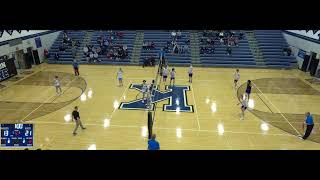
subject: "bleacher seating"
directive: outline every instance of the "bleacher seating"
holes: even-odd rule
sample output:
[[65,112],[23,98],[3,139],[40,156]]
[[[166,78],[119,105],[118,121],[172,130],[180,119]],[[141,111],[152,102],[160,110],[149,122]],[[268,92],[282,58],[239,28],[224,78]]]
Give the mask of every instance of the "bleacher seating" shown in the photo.
[[268,67],[273,67],[288,68],[292,67],[292,65],[296,63],[294,56],[288,56],[284,55],[283,50],[284,48],[288,48],[289,46],[284,38],[281,30],[255,30],[254,33],[260,49],[263,55],[265,62]]
[[[66,63],[71,62],[73,61],[72,52],[71,46],[67,46],[69,47],[64,51],[59,52],[59,47],[62,43],[63,39],[63,32],[60,32],[60,33],[55,41],[51,47],[49,51],[50,55],[49,61],[54,62],[56,62],[56,60],[54,59],[54,55],[57,51],[60,57],[58,63]],[[72,38],[72,40],[80,41],[80,45],[85,35],[85,31],[67,31],[67,33],[68,37]],[[81,47],[77,47],[77,51],[81,49],[83,47],[79,46]]]
[[[256,66],[256,64],[253,56],[249,47],[248,41],[247,40],[245,36],[243,36],[243,39],[238,41],[238,46],[232,46],[232,53],[233,54],[229,55],[225,52],[228,46],[224,45],[220,45],[219,40],[215,40],[215,50],[213,54],[200,54],[200,60],[202,65],[207,66],[211,66],[232,67],[252,67]],[[199,32],[199,39],[204,36],[202,32],[203,31]],[[239,31],[234,31],[236,37],[239,37]],[[200,43],[199,47],[200,48],[201,47],[201,43]]]
[[[155,43],[155,49],[151,50],[147,50],[141,49],[140,64],[144,63],[143,62],[144,58],[153,57],[151,56],[158,58],[159,56],[158,54],[162,47],[163,48],[167,43],[167,42],[172,40],[171,35],[171,31],[156,31],[150,30],[148,31],[144,31],[144,41],[150,41]],[[166,53],[166,58],[167,62],[171,65],[189,65],[191,62],[191,49],[189,44],[189,49],[188,53],[180,54]],[[188,31],[181,31],[182,33],[182,37],[178,39],[177,40],[178,47],[180,44],[180,46],[185,44],[184,42],[190,39],[190,36]]]
[[[112,59],[108,59],[106,56],[106,54],[102,54],[98,56],[98,59],[102,61],[99,63],[106,64],[129,64],[132,53],[134,41],[135,40],[136,32],[134,31],[120,31],[124,33],[124,36],[120,39],[114,39],[112,42],[115,44],[123,45],[127,45],[128,51],[128,56],[124,59],[116,59],[118,60]],[[106,31],[95,31],[92,36],[90,42],[90,44],[97,48],[99,45],[97,41],[97,38],[104,34],[105,38],[109,36],[110,32]],[[86,62],[85,56],[83,54],[82,61]]]
[[[244,35],[242,40],[239,39],[238,46],[232,46],[232,54],[227,56],[226,49],[228,46],[215,43],[215,50],[213,54],[200,54],[200,65],[204,66],[227,67],[257,67],[254,57],[250,49],[248,41],[245,35]],[[283,53],[283,48],[289,47],[283,36],[281,30],[255,30],[254,34],[265,61],[266,67],[276,68],[280,67],[291,68],[297,62],[293,56],[285,56]],[[141,49],[139,64],[143,64],[143,60],[146,58],[153,57],[158,58],[158,54],[161,48],[165,46],[167,42],[172,40],[171,31],[159,30],[144,30],[144,41],[155,43],[155,49],[151,50]],[[84,54],[82,54],[83,48],[87,43],[98,47],[97,38],[102,35],[108,35],[109,31],[90,31],[92,35],[86,35],[86,31],[68,31],[68,36],[75,40],[80,41],[81,46],[77,48],[78,60],[82,63],[87,63]],[[133,63],[131,59],[136,36],[136,31],[122,31],[125,36],[121,39],[116,39],[112,41],[121,45],[127,45],[128,51],[128,55],[125,59],[115,60],[107,59],[106,55],[99,55],[98,59],[101,60],[100,64],[120,64],[127,65]],[[69,46],[64,52],[59,52],[59,49],[62,42],[63,32],[61,32],[49,50],[50,56],[48,63],[59,63],[70,64],[73,60],[71,47]],[[189,46],[189,52],[181,54],[166,53],[166,58],[169,64],[172,65],[184,66],[192,63],[191,54],[193,44],[191,42]],[[191,31],[182,31],[182,38],[177,40],[178,45],[185,45],[185,41],[190,40],[190,35]],[[54,60],[54,54],[58,51],[60,56],[59,61]],[[199,42],[203,35],[201,30],[198,33]],[[239,37],[240,31],[236,31],[236,37]],[[199,48],[202,46],[200,43]]]

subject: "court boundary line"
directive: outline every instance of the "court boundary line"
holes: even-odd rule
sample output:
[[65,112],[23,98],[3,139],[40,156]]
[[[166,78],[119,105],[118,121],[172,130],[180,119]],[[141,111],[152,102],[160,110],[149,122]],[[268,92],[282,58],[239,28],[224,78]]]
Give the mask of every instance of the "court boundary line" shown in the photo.
[[131,83],[131,80],[130,80],[127,86],[123,92],[119,100],[119,105],[116,109],[115,107],[114,109],[111,113],[109,119],[110,117],[110,121],[111,121],[114,114],[119,108],[119,107],[121,104],[121,102],[124,96],[130,87]]
[[[256,133],[252,132],[234,131],[224,131],[224,135],[225,133],[236,134],[241,134],[256,135],[260,135],[279,136],[292,136],[296,137],[295,135],[288,133],[281,134],[277,133],[278,134],[266,133]],[[67,122],[64,123],[60,122],[56,122],[48,121],[44,122],[38,121],[29,121],[30,123],[39,124],[48,124],[67,125],[73,125],[73,123]],[[134,128],[141,129],[142,126],[132,125],[111,125],[111,123],[109,127],[129,128]],[[200,129],[202,130],[194,129],[181,129],[182,131],[201,132],[211,132],[218,133],[218,131],[216,130],[208,130]],[[159,127],[155,127],[155,129],[164,130],[172,130],[176,131],[176,128],[169,128]],[[103,123],[99,124],[93,123],[87,123],[84,125],[91,126],[99,126],[103,127]]]
[[[43,102],[36,108],[27,115],[22,119],[21,118],[20,122],[25,122],[25,119],[28,117],[37,110],[45,104],[48,103],[46,102],[52,98],[54,98],[51,103],[57,99],[59,96],[60,98],[60,95],[63,95],[66,91],[70,89],[71,86],[69,86],[71,83],[72,82],[76,79],[78,78],[76,77],[65,86],[69,87],[63,91],[58,97],[56,94],[55,94],[51,96]],[[83,91],[80,96],[84,93]],[[56,98],[53,97],[57,96],[56,97]]]
[[195,108],[194,106],[194,108],[196,116],[198,126],[198,130],[201,130],[199,118],[198,113],[198,108],[197,110],[198,107],[196,103],[196,99],[195,99],[193,86],[191,83],[191,87],[194,103]]
[[298,135],[299,136],[301,136],[300,132],[292,125],[289,121],[281,112],[268,98],[263,94],[265,93],[262,93],[262,92],[254,82],[251,83],[259,90],[257,91],[261,91],[260,92],[266,99],[266,101],[267,99],[270,103],[279,113],[288,123],[296,132]]

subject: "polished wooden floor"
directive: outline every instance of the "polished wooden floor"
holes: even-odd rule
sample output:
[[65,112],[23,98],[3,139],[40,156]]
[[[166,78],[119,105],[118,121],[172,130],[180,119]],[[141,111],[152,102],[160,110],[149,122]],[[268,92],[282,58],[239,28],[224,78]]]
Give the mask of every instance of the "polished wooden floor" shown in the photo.
[[[155,77],[156,68],[145,68],[134,66],[121,66],[124,72],[124,86],[119,88],[115,75],[120,66],[80,65],[80,75],[86,82],[86,90],[81,96],[81,91],[74,87],[70,88],[62,87],[63,95],[56,97],[54,87],[47,85],[38,86],[18,83],[34,76],[38,72],[56,72],[73,73],[72,67],[68,65],[53,65],[43,64],[32,69],[33,73],[25,76],[21,80],[0,82],[7,87],[0,88],[0,101],[21,102],[31,102],[41,104],[28,110],[21,108],[2,110],[9,117],[15,117],[15,113],[23,113],[25,123],[35,123],[35,148],[54,150],[82,150],[89,149],[106,150],[110,149],[133,150],[144,150],[147,146],[147,112],[136,110],[121,110],[117,108],[121,102],[128,101],[135,99],[137,92],[128,88],[131,83],[141,83],[144,78],[149,82]],[[194,106],[194,113],[186,113],[164,112],[161,107],[166,102],[158,103],[155,117],[154,130],[162,150],[188,150],[195,149],[199,150],[216,149],[228,150],[247,149],[255,149],[259,150],[270,149],[280,150],[293,149],[320,149],[320,144],[310,140],[302,141],[293,134],[287,132],[257,117],[250,112],[246,112],[244,121],[239,118],[240,109],[237,97],[237,92],[233,87],[233,74],[235,70],[230,68],[194,68],[194,76],[192,85],[188,83],[187,68],[178,66],[176,85],[190,85],[191,91],[187,92],[188,104]],[[260,93],[261,97],[269,104],[271,110],[278,113],[295,113],[302,114],[306,111],[316,114],[320,114],[320,95]],[[310,76],[298,70],[241,69],[240,85],[244,83],[249,79],[272,78],[297,78],[314,89],[320,91],[320,85],[310,83],[306,81]],[[30,119],[39,106],[51,100],[55,97],[55,102],[73,101],[52,112],[48,110],[46,114]],[[78,106],[82,121],[87,128],[84,132],[79,128],[77,137],[72,135],[74,124],[67,117],[72,111],[74,106]],[[251,98],[255,109],[262,111],[268,111],[266,106],[254,93]],[[319,132],[319,119],[315,119],[315,133]],[[1,122],[5,123],[6,119],[0,117]],[[288,123],[284,118],[282,123]]]

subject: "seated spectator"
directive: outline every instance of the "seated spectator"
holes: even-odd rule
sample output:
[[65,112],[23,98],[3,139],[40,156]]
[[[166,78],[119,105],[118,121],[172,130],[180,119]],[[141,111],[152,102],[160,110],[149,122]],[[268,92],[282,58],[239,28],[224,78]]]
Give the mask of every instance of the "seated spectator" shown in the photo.
[[176,35],[179,40],[182,36],[182,32],[180,30],[176,32]]
[[99,56],[102,52],[102,50],[99,46],[96,50],[96,52]]
[[85,55],[87,55],[89,51],[88,45],[86,45],[85,47],[84,45],[83,51]]
[[119,39],[123,38],[124,34],[123,32],[116,32],[116,35],[118,39]]
[[239,40],[242,40],[244,35],[241,31],[239,35]]
[[219,38],[221,39],[224,38],[224,33],[221,31],[219,34]]
[[174,43],[173,49],[173,53],[177,54],[179,52],[179,48],[177,43]]
[[98,55],[99,54],[95,53],[93,55],[93,61],[96,62],[98,61],[99,62],[101,61],[98,59]]
[[59,60],[60,57],[58,53],[56,52],[54,56],[55,60]]
[[65,51],[66,50],[66,46],[62,43],[59,47],[59,51]]
[[291,48],[289,46],[287,49],[287,56],[291,56],[292,52]]

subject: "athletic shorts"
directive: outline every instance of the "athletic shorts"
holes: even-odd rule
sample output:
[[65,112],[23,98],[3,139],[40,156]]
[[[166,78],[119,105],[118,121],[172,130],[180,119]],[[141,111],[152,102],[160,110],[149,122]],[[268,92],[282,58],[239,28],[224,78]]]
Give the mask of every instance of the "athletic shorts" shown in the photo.
[[189,73],[189,77],[192,77],[194,75],[191,73]]
[[248,108],[242,105],[241,108],[245,110]]
[[239,80],[235,79],[234,82],[237,83],[238,81]]
[[173,80],[176,78],[174,77],[169,78],[172,80]]
[[166,79],[167,77],[168,76],[164,75],[163,78]]
[[118,78],[119,81],[122,81],[122,78]]
[[248,94],[252,93],[250,92],[252,91],[247,89],[246,92]]

